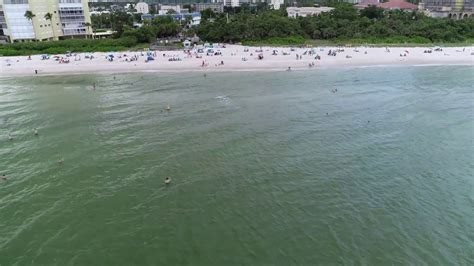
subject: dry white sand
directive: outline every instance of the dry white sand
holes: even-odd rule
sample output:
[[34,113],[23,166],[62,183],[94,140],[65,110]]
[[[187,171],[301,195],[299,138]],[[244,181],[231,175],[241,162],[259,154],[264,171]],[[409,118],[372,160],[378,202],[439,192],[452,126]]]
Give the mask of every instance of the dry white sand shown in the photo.
[[[390,52],[383,48],[355,47],[346,48],[324,47],[312,48],[321,59],[315,60],[315,54],[309,55],[310,48],[297,48],[293,51],[289,48],[261,47],[247,47],[235,45],[229,45],[225,48],[215,49],[223,54],[208,56],[204,53],[201,59],[196,57],[194,53],[190,56],[181,51],[156,51],[157,56],[154,61],[145,62],[146,54],[139,52],[117,52],[113,53],[115,60],[111,62],[106,59],[107,55],[112,53],[92,53],[96,57],[92,60],[86,59],[84,54],[68,57],[70,62],[66,64],[51,59],[42,61],[40,55],[31,56],[31,61],[26,56],[16,57],[0,57],[0,77],[27,76],[35,75],[35,69],[39,75],[66,75],[86,73],[115,73],[148,72],[236,71],[285,71],[290,66],[292,70],[309,69],[314,70],[333,67],[364,67],[418,65],[474,65],[474,46],[468,47],[454,47],[442,48],[444,51],[432,51],[432,53],[423,53],[430,48],[423,47],[397,48],[389,48]],[[329,56],[328,51],[337,49],[345,49],[334,56]],[[138,55],[138,61],[126,62],[126,58]],[[168,61],[171,57],[180,58],[182,61]],[[265,57],[261,60],[257,59],[260,53]],[[297,54],[302,55],[302,59],[296,60]],[[313,61],[316,67],[308,67]],[[204,60],[207,66],[201,67]],[[277,51],[277,55],[272,55],[274,50]],[[262,52],[255,52],[262,48]],[[223,61],[225,65],[218,65]],[[284,51],[289,55],[283,55]],[[247,61],[242,60],[244,57]]]

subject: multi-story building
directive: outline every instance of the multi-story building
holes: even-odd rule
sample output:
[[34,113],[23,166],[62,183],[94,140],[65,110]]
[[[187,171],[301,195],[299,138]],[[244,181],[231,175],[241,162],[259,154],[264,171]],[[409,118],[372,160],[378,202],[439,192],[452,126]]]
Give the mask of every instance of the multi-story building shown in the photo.
[[[1,23],[4,35],[9,37],[10,42],[30,40],[56,40],[60,38],[70,38],[84,36],[91,34],[90,27],[86,26],[90,21],[90,15],[87,0],[0,0],[3,5],[3,13],[0,13],[0,21],[2,21],[2,14],[5,22]],[[48,20],[47,14],[52,15]],[[25,16],[30,12],[31,16]]]
[[429,15],[433,17],[447,17],[455,19],[461,19],[470,17],[474,16],[474,0],[422,0],[419,5],[419,8],[424,11]]
[[304,17],[318,15],[324,12],[329,12],[335,8],[329,7],[287,7],[286,10],[289,18],[290,17],[295,18],[300,17]]
[[146,14],[150,13],[149,12],[149,5],[145,2],[140,2],[135,5],[135,10],[136,8],[137,13]]
[[203,10],[210,9],[217,13],[222,13],[224,10],[224,5],[221,1],[221,3],[196,3],[193,5],[195,10],[198,12],[205,11]]
[[7,35],[6,37],[5,32],[7,29],[6,21],[5,19],[2,2],[0,2],[0,43],[6,43],[7,41]]
[[177,13],[181,13],[182,11],[180,10],[182,10],[180,5],[159,5],[159,9],[158,13],[161,15],[165,15],[169,13],[170,12]]

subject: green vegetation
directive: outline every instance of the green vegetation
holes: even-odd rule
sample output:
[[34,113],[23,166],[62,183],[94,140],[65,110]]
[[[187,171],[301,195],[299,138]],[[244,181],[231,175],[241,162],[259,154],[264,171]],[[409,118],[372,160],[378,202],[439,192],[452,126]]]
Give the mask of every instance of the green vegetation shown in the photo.
[[271,38],[255,41],[250,40],[248,41],[243,41],[242,44],[250,46],[268,45],[273,46],[286,46],[301,45],[310,44],[311,40],[306,39],[299,36],[293,36],[295,37],[277,38],[278,37]]
[[429,43],[440,42],[444,43],[461,42],[474,39],[474,18],[460,20],[440,19],[427,17],[421,13],[413,12],[405,12],[400,10],[386,11],[373,6],[359,12],[349,4],[336,4],[335,9],[330,12],[320,14],[319,16],[291,18],[286,17],[285,11],[273,11],[264,9],[256,13],[244,9],[228,18],[224,15],[217,16],[214,20],[203,18],[201,25],[197,28],[197,32],[201,39],[216,42],[263,42],[277,40],[288,37],[309,40],[326,40],[334,42],[345,42],[353,40],[358,43]]
[[240,42],[244,45],[251,46],[272,46],[276,47],[287,46],[299,46],[303,45],[318,46],[335,46],[360,45],[376,47],[385,47],[390,46],[394,47],[402,45],[405,47],[432,47],[438,45],[455,47],[458,46],[468,46],[474,44],[474,39],[467,39],[461,42],[452,42],[448,43],[444,42],[431,42],[428,40],[416,38],[396,38],[352,39],[324,40],[305,39],[298,37],[289,37],[287,38],[273,38],[256,41],[246,41]]
[[[270,10],[264,3],[251,7],[247,5],[226,9],[227,13],[218,14],[209,9],[202,12],[201,25],[190,27],[190,17],[181,22],[174,21],[171,17],[161,16],[151,20],[143,21],[143,27],[133,29],[133,22],[142,22],[139,16],[121,12],[91,16],[92,23],[85,26],[98,32],[108,29],[115,31],[114,39],[104,40],[69,40],[54,42],[37,42],[9,44],[0,46],[0,55],[24,55],[46,53],[50,54],[63,53],[67,51],[82,52],[127,50],[145,46],[159,38],[174,37],[178,35],[191,36],[196,34],[204,41],[214,42],[241,43],[248,45],[272,45],[279,46],[302,45],[337,45],[341,44],[364,45],[432,45],[436,44],[451,45],[472,45],[474,41],[474,18],[459,20],[430,18],[419,12],[406,12],[399,10],[388,11],[372,6],[360,11],[356,10],[352,5],[330,1],[325,4],[336,8],[333,11],[310,17],[288,18],[285,10]],[[35,15],[28,10],[24,16],[31,20]],[[49,15],[44,18],[50,20]]]
[[125,38],[96,40],[88,39],[74,39],[59,41],[37,42],[29,42],[0,45],[0,55],[6,56],[40,54],[62,54],[69,51],[80,52],[90,52],[99,51],[103,52],[112,51],[126,50],[134,48],[137,44],[137,40],[132,37],[123,37]]

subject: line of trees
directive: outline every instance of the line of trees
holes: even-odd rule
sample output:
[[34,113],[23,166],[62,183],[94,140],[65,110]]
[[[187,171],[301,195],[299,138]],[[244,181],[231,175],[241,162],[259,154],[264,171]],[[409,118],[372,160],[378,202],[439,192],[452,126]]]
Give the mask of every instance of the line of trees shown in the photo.
[[128,27],[125,29],[121,35],[123,37],[132,37],[136,38],[138,42],[143,43],[148,42],[152,42],[158,38],[173,36],[177,36],[183,29],[181,25],[173,20],[171,17],[167,17],[157,17],[150,21],[145,21],[142,27],[135,29]]
[[60,41],[38,42],[24,42],[0,45],[0,56],[14,56],[21,55],[44,54],[63,54],[68,51],[79,52],[103,52],[127,50],[132,48],[138,44],[136,38],[128,37],[129,38],[107,39],[94,40],[92,39],[69,39]]
[[[92,27],[96,29],[110,29],[115,31],[114,38],[125,37],[129,37],[131,36],[137,38],[137,41],[142,43],[147,42],[152,42],[157,38],[175,36],[182,32],[186,28],[185,25],[190,21],[190,17],[182,23],[175,22],[170,16],[162,16],[149,20],[142,21],[140,15],[136,14],[131,14],[124,12],[114,12],[112,13],[96,15],[91,16]],[[138,23],[142,22],[142,26],[138,28],[134,28],[134,22]]]
[[[359,12],[350,4],[336,4],[334,10],[315,16],[308,17],[288,18],[286,12],[282,10],[275,11],[266,9],[254,12],[244,9],[237,13],[228,17],[223,14],[212,14],[204,16],[200,26],[195,30],[202,39],[221,42],[238,42],[248,40],[258,41],[273,38],[298,37],[306,39],[335,40],[367,39],[368,40],[393,38],[404,39],[415,39],[421,42],[458,42],[474,38],[474,18],[459,20],[431,18],[419,12],[408,12],[400,10],[386,11],[373,5]],[[214,16],[214,19],[208,19],[207,16]]]
[[173,21],[171,17],[160,17],[150,21],[145,21],[141,28],[133,29],[133,24],[138,18],[124,12],[117,12],[92,17],[92,28],[103,28],[108,27],[116,31],[116,37],[135,37],[138,42],[151,42],[158,37],[176,36],[181,33],[187,36],[198,35],[202,40],[220,42],[265,41],[269,39],[284,38],[292,38],[296,40],[314,40],[345,41],[358,40],[370,43],[380,40],[391,40],[396,43],[407,41],[420,43],[441,42],[459,42],[474,40],[474,18],[459,20],[443,19],[427,17],[422,12],[395,10],[387,11],[372,5],[358,12],[351,4],[332,2],[326,3],[336,8],[331,11],[308,17],[289,18],[284,9],[278,10],[270,10],[266,4],[260,4],[252,7],[247,5],[229,9],[224,13],[215,13],[210,9],[202,11],[201,24],[197,26],[187,27],[187,23],[180,23]]

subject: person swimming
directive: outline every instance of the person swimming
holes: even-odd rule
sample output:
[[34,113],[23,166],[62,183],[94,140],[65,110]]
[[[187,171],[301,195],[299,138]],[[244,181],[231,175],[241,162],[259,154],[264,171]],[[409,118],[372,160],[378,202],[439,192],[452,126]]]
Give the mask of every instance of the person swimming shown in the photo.
[[9,178],[5,175],[7,174],[2,174],[1,178],[2,180],[6,180]]
[[167,105],[166,110],[166,111],[170,111],[171,109],[170,105]]
[[63,164],[64,162],[64,157],[60,157],[62,158],[58,159],[57,163],[58,161],[58,164]]
[[38,134],[38,129],[36,128],[34,128],[34,135],[38,136],[39,132]]
[[13,139],[14,139],[12,135],[10,134],[12,133],[9,133],[8,138],[11,142]]
[[171,182],[171,178],[169,177],[165,177],[164,183],[166,184],[170,184]]

